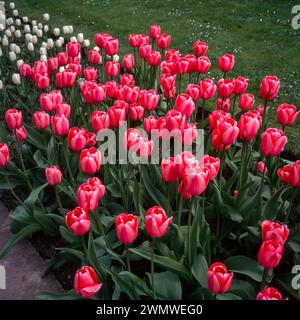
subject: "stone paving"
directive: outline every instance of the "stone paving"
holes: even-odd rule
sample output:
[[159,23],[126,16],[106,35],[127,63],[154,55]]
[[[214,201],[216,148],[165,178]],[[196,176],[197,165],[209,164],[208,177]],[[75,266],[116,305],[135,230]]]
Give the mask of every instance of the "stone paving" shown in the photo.
[[[44,262],[40,257],[37,252],[32,246],[28,240],[22,240],[0,261],[0,300],[9,300],[13,299],[22,300],[22,299],[29,300],[35,299],[35,293],[42,291],[56,292],[57,293],[62,291],[62,289],[52,274],[50,274],[42,278],[43,271],[45,266]],[[10,236],[10,221],[8,211],[0,201],[0,248],[1,250]],[[3,266],[5,269],[6,281],[3,278]],[[6,289],[2,289],[4,281],[6,285]]]

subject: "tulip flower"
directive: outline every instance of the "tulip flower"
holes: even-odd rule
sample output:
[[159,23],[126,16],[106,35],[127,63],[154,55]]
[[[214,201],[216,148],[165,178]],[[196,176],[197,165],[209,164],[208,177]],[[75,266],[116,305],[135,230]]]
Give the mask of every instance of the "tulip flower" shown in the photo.
[[69,121],[67,117],[63,115],[59,116],[58,116],[54,115],[56,116],[51,116],[51,121],[52,129],[53,133],[57,136],[64,136],[68,133],[69,129]]
[[279,89],[280,87],[280,83],[279,79],[275,76],[266,76],[262,81],[260,88],[260,93],[262,98],[266,100],[271,101],[275,99],[278,94]]
[[200,56],[195,62],[195,72],[200,72],[198,73],[203,74],[207,73],[211,66],[211,63],[208,57],[204,56]]
[[8,109],[5,113],[5,118],[7,125],[9,128],[9,129],[13,130],[22,126],[22,112],[15,109]]
[[124,107],[115,105],[108,109],[108,114],[110,121],[110,125],[114,127],[118,127],[123,125],[123,124],[126,119],[126,110]]
[[75,85],[76,78],[77,76],[76,72],[74,72],[70,69],[67,70],[62,72],[56,73],[55,80],[56,87],[60,88],[64,88],[71,87]]
[[7,145],[3,143],[0,143],[0,168],[4,168],[8,163],[10,159],[10,155],[9,150]]
[[95,174],[96,172],[100,170],[101,162],[101,155],[100,151],[93,147],[92,148],[86,149],[83,150],[80,155],[80,167],[83,173],[91,175],[91,174]]
[[[107,96],[112,99],[115,99],[117,96],[118,85],[117,84],[115,81],[112,80],[105,83],[105,91]],[[121,81],[122,75],[120,78],[120,83]]]
[[199,100],[200,96],[200,89],[199,85],[193,84],[189,84],[186,89],[186,93],[191,97],[194,102],[197,102]]
[[24,63],[20,65],[19,70],[20,73],[22,77],[31,77],[32,72],[31,69],[30,65],[25,63]]
[[[134,87],[135,80],[134,82],[134,76],[130,74],[126,73],[125,73],[120,76],[120,83],[123,87],[124,86]],[[109,82],[106,83],[106,84],[107,85]]]
[[142,120],[144,113],[144,108],[138,103],[134,103],[130,105],[129,110],[129,116],[131,121],[137,121]]
[[92,127],[95,132],[100,132],[110,127],[110,121],[109,116],[106,112],[97,110],[93,112],[91,118],[91,123]]
[[140,131],[138,129],[130,128],[128,130],[124,132],[124,148],[128,150],[132,149],[132,151],[136,151],[137,150],[136,146],[138,142],[139,144],[139,140],[141,136],[141,135]]
[[111,37],[109,38],[107,38],[105,42],[104,40],[103,46],[103,50],[104,48],[106,54],[110,56],[116,55],[118,52],[119,43],[118,39]]
[[16,137],[19,142],[24,141],[27,139],[27,132],[25,127],[23,126],[20,127],[15,129],[14,129]]
[[188,70],[189,60],[183,57],[181,57],[176,61],[175,68],[176,73],[181,74],[181,75],[187,73]]
[[161,56],[160,52],[152,50],[150,51],[149,52],[147,56],[147,61],[148,65],[155,67],[159,66],[161,61]]
[[149,31],[150,36],[152,39],[156,39],[159,34],[160,36],[161,31],[161,27],[158,25],[151,25],[150,28],[150,33]]
[[256,168],[259,173],[261,174],[265,173],[266,175],[268,172],[268,170],[264,162],[263,161],[259,161],[257,164]]
[[104,46],[105,41],[106,41],[110,38],[112,37],[109,34],[105,33],[99,33],[95,35],[95,42],[98,47],[103,48]]
[[72,62],[74,63],[69,63],[67,71],[68,71],[72,72],[76,74],[76,77],[79,77],[80,76],[82,71],[82,67],[80,63],[78,62]]
[[48,74],[51,76],[54,72],[55,71],[57,70],[59,66],[58,62],[58,58],[56,57],[50,57],[47,62],[48,70]]
[[108,61],[107,61],[105,65],[105,71],[108,76],[108,77],[113,78],[113,77],[117,77],[120,72],[120,64],[116,62]]
[[102,182],[98,177],[92,177],[88,179],[86,183],[97,189],[98,189],[99,195],[99,199],[102,199],[104,197],[106,189],[104,184]]
[[152,50],[152,46],[147,44],[143,45],[142,44],[139,48],[139,54],[141,58],[146,59],[148,55]]
[[102,102],[105,98],[105,89],[103,85],[99,84],[98,84],[94,81],[85,81],[81,83],[80,88],[82,94],[87,104],[98,104]]
[[101,54],[99,50],[89,50],[88,55],[88,59],[91,64],[93,64],[97,65],[101,63],[102,59]]
[[144,118],[143,127],[147,134],[150,135],[151,135],[151,131],[157,129],[157,120],[154,116],[150,116],[146,118]]
[[88,266],[85,266],[80,269],[77,270],[75,275],[74,282],[74,288],[77,294],[85,298],[89,298],[93,296],[102,288],[103,284],[99,282],[97,275],[93,268],[92,268]]
[[78,187],[77,194],[77,198],[78,206],[89,212],[89,211],[93,211],[97,209],[100,196],[98,188],[93,186],[92,185],[88,183],[84,183]]
[[185,126],[185,123],[186,119],[185,115],[181,113],[181,112],[174,109],[168,111],[165,117],[166,119],[166,128],[170,131],[175,130],[173,129],[178,129],[180,132],[181,133]]
[[220,96],[224,99],[230,97],[233,92],[234,88],[234,84],[232,80],[228,79],[220,79],[218,82],[218,91]]
[[66,214],[65,219],[66,225],[71,232],[77,236],[82,236],[88,232],[90,228],[90,222],[87,211],[80,207],[76,207],[74,210],[70,211]]
[[165,181],[169,183],[173,183],[177,181],[178,181],[179,177],[177,173],[177,167],[174,156],[167,159],[162,159],[161,164],[162,176]]
[[44,93],[39,96],[39,102],[44,111],[49,112],[50,112],[56,109],[56,106],[61,103],[63,103],[63,97],[60,91],[58,90],[53,90],[48,93]]
[[234,66],[235,62],[235,58],[234,55],[228,54],[224,54],[223,56],[219,57],[219,68],[222,72],[226,73],[231,71]]
[[162,74],[160,78],[160,83],[164,90],[170,91],[175,86],[176,76],[177,75],[173,75],[166,73],[164,74]]
[[232,284],[233,277],[233,273],[229,273],[226,266],[222,263],[220,262],[216,262],[211,265],[210,266],[208,270],[208,279],[207,279],[209,291],[214,294],[223,294],[227,292],[230,288]]
[[169,226],[172,221],[173,217],[167,218],[166,214],[163,208],[162,208],[158,206],[151,207],[153,208],[148,209],[145,218],[145,229],[151,238],[158,238],[163,237],[166,233]]
[[231,114],[225,112],[221,110],[216,110],[218,111],[213,111],[209,116],[209,123],[211,130],[217,129],[218,123],[218,122],[223,120],[227,120],[231,118]]
[[194,53],[197,57],[205,56],[206,53],[208,49],[208,45],[204,42],[200,41],[196,41],[193,45],[193,49]]
[[217,99],[215,103],[215,104],[217,108],[217,110],[221,110],[227,113],[229,112],[230,108],[230,99],[228,98],[224,99]]
[[195,168],[199,167],[199,162],[197,161],[192,153],[188,151],[184,151],[186,152],[183,152],[177,156],[176,155],[175,161],[177,169],[177,174],[180,179],[184,179],[183,178],[185,175],[186,171],[190,170],[190,168]]
[[123,61],[123,67],[128,70],[130,70],[134,68],[135,64],[134,58],[133,54],[128,54],[124,56]]
[[269,269],[274,269],[279,263],[282,257],[283,251],[283,246],[281,242],[279,242],[272,240],[266,240],[268,241],[263,241],[258,254],[258,261],[264,268]]
[[169,47],[171,39],[171,36],[167,34],[163,33],[158,35],[157,35],[156,39],[157,47],[161,49],[162,50],[164,50]]
[[206,167],[193,167],[185,170],[184,176],[183,179],[183,184],[182,186],[184,191],[192,196],[202,195],[205,191],[209,182],[210,176],[210,170]]
[[87,144],[87,139],[86,135],[87,133],[85,129],[83,128],[81,129],[77,127],[74,127],[70,129],[68,133],[68,145],[70,150],[78,152],[85,148]]
[[289,232],[288,226],[284,224],[280,224],[269,220],[264,220],[261,225],[262,231],[262,237],[263,241],[273,240],[274,241],[284,244],[288,238]]
[[80,43],[78,42],[68,42],[66,47],[68,56],[69,56],[74,58],[78,56],[80,52]]
[[56,105],[55,110],[57,116],[59,116],[63,115],[67,117],[68,118],[70,117],[71,111],[71,106],[68,104],[64,103],[60,103]]
[[219,158],[215,158],[208,155],[204,155],[204,156],[202,159],[202,165],[203,167],[208,169],[209,171],[209,180],[213,180],[217,177],[220,167],[220,160]]
[[204,100],[208,100],[212,98],[215,95],[216,89],[217,88],[212,79],[205,79],[199,82],[199,97]]
[[274,157],[278,156],[283,149],[288,140],[283,131],[275,128],[270,128],[268,129],[262,133],[261,138],[261,150],[264,156],[269,157]]
[[97,69],[96,69],[92,67],[88,67],[84,69],[84,79],[89,81],[96,80],[97,80],[98,74],[98,73]]
[[239,133],[239,129],[235,120],[230,118],[231,119],[224,119],[224,118],[217,122],[217,128],[213,130],[212,135],[212,146],[216,149],[223,151],[229,149],[231,145],[235,142],[237,137]]
[[144,138],[140,137],[138,142],[137,143],[138,148],[137,149],[136,151],[137,153],[140,157],[142,159],[150,157],[153,151],[154,142],[151,140],[146,139],[148,138]]
[[198,133],[196,125],[193,123],[185,123],[184,126],[183,131],[182,129],[181,135],[178,136],[179,142],[180,140],[182,144],[186,146],[189,145],[191,145],[193,142],[197,137]]
[[261,116],[248,112],[249,113],[242,114],[238,123],[239,133],[239,138],[242,140],[251,141],[257,134],[262,122]]
[[284,127],[286,126],[290,126],[294,124],[299,112],[294,105],[288,104],[281,104],[277,109],[277,119],[278,123]]
[[285,166],[279,169],[278,169],[277,173],[281,181],[294,187],[300,188],[300,160],[298,160],[294,163],[289,165],[285,165]]
[[187,94],[180,94],[178,95],[177,95],[174,106],[174,109],[180,112],[185,115],[186,119],[189,119],[194,111],[195,109],[195,104],[192,98]]
[[60,184],[62,179],[62,174],[59,168],[58,167],[53,165],[48,168],[45,169],[45,176],[47,181],[49,185],[54,186]]
[[234,89],[233,93],[236,95],[240,95],[244,94],[248,87],[248,79],[243,77],[238,77],[234,79],[233,80],[234,85]]
[[256,299],[257,300],[283,300],[281,293],[276,289],[272,287],[268,287],[266,288],[265,288],[257,294]]
[[155,109],[156,109],[157,105],[159,101],[159,95],[156,90],[141,90],[139,96],[139,102],[145,110],[151,111]]
[[125,244],[129,244],[133,243],[136,239],[138,235],[138,225],[139,227],[138,221],[138,217],[131,214],[120,213],[117,217],[115,222],[116,226],[116,233],[119,240],[120,241]]
[[67,52],[62,52],[58,53],[56,57],[57,57],[59,66],[66,66],[68,63],[68,57],[66,53]]
[[242,94],[240,97],[239,104],[239,108],[244,111],[247,111],[251,109],[255,102],[254,97],[252,94]]
[[120,87],[117,93],[117,98],[120,100],[124,100],[128,103],[132,103],[136,102],[139,96],[140,88],[138,87],[130,87],[125,85]]

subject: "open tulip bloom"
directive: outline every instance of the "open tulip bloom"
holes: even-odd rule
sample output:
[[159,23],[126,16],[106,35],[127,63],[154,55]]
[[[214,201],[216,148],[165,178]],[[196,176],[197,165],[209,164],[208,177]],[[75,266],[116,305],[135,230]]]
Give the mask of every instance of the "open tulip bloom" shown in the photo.
[[[49,264],[49,268],[72,261],[80,266],[75,275],[73,292],[77,298],[122,299],[234,299],[281,300],[283,296],[298,298],[298,292],[283,280],[292,267],[300,245],[295,204],[300,186],[300,161],[287,161],[282,152],[288,142],[288,126],[293,126],[299,113],[296,106],[275,101],[280,89],[280,79],[274,75],[265,76],[261,81],[259,92],[252,92],[248,85],[254,80],[232,75],[232,70],[238,71],[236,57],[228,52],[216,59],[211,59],[209,44],[198,38],[185,52],[174,49],[173,38],[158,25],[152,25],[148,34],[129,34],[127,50],[119,48],[125,44],[111,34],[100,32],[95,35],[93,44],[81,34],[67,41],[73,26],[63,27],[65,37],[60,36],[60,29],[49,26],[39,37],[28,33],[35,25],[26,17],[17,22],[22,36],[14,42],[16,34],[3,33],[1,64],[3,79],[10,82],[1,105],[0,154],[0,189],[9,191],[16,204],[11,216],[15,233],[0,252],[0,259],[5,256],[14,243],[37,232],[63,239],[59,253]],[[17,65],[13,55],[14,43],[22,49],[22,60]],[[9,8],[8,13],[13,23],[18,19]],[[278,124],[269,127],[269,118],[278,119]],[[212,78],[208,73],[211,67],[218,69]]]

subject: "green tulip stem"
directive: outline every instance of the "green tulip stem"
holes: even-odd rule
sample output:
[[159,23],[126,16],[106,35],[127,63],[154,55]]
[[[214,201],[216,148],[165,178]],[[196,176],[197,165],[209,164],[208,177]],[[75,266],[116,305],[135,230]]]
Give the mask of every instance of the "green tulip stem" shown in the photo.
[[63,213],[63,209],[62,204],[60,199],[59,194],[57,187],[57,186],[54,187],[56,199],[59,206],[60,212],[63,216],[64,215]]
[[153,297],[154,301],[156,299],[155,292],[154,274],[154,259],[155,243],[155,238],[152,238],[151,245],[151,274],[152,290]]
[[265,267],[263,274],[261,285],[261,290],[262,290],[266,287],[268,278],[269,269],[266,269]]
[[293,188],[289,204],[289,209],[288,207],[287,213],[285,219],[285,224],[287,224],[292,210],[293,202],[296,192],[296,188]]
[[182,211],[183,203],[183,198],[181,194],[180,196],[179,204],[178,219],[178,226],[182,225],[181,224]]
[[127,268],[128,272],[131,272],[131,268],[130,261],[129,252],[128,245],[125,245],[125,252],[126,260]]

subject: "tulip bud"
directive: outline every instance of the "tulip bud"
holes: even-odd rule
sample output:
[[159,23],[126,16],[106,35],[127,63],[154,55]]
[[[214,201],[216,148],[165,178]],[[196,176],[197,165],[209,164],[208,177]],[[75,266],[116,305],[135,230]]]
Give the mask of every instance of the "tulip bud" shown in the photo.
[[98,171],[100,170],[101,162],[101,155],[100,151],[93,147],[92,148],[83,150],[80,155],[80,167],[83,173],[90,174],[94,174]]
[[269,157],[274,157],[278,156],[283,149],[288,140],[283,131],[275,128],[270,128],[268,129],[262,133],[261,138],[261,150],[264,156]]
[[240,109],[245,111],[250,110],[252,106],[253,106],[255,102],[254,97],[252,94],[242,94],[240,97],[239,103],[239,107]]
[[4,168],[8,163],[10,159],[10,156],[8,146],[6,144],[0,143],[0,168]]
[[287,226],[288,225],[281,224],[268,220],[264,220],[261,225],[262,231],[262,237],[263,241],[273,240],[284,245],[287,239],[289,234],[289,230]]
[[283,300],[281,293],[276,289],[272,287],[268,287],[266,288],[265,288],[257,294],[256,299],[257,300]]
[[162,176],[165,181],[169,183],[173,183],[177,181],[178,181],[179,177],[177,173],[177,167],[174,156],[169,158],[170,159],[163,159],[161,163]]
[[57,166],[50,166],[50,167],[45,169],[45,176],[47,181],[49,185],[54,186],[60,184],[62,179],[62,174],[60,170]]
[[158,206],[154,206],[147,211],[145,218],[145,229],[149,236],[153,238],[158,238],[163,237],[166,233],[169,226],[172,221],[173,217],[167,218],[166,214],[163,208],[162,208]]
[[15,133],[16,137],[19,142],[25,141],[27,138],[27,132],[25,127],[23,126],[20,127],[15,129]]
[[235,57],[233,55],[229,54],[224,54],[223,56],[219,57],[219,67],[222,72],[226,72],[226,73],[231,71],[234,66],[235,62]]
[[285,166],[279,169],[278,169],[277,173],[281,181],[294,187],[300,188],[300,160],[299,160],[294,163],[289,165],[285,165]]
[[214,180],[217,176],[219,172],[220,166],[220,160],[219,158],[215,158],[208,155],[204,155],[204,156],[202,159],[202,165],[209,170],[209,178],[210,180]]
[[280,86],[280,82],[278,78],[275,76],[266,76],[262,81],[260,88],[260,93],[262,98],[266,100],[271,101],[275,99],[278,94]]
[[14,73],[12,76],[12,82],[16,85],[20,85],[21,83],[21,78],[19,73]]
[[8,109],[5,113],[5,118],[7,125],[9,128],[9,129],[13,130],[22,126],[22,112],[15,109]]
[[86,134],[87,133],[85,129],[81,129],[77,127],[74,127],[70,129],[68,133],[68,145],[70,150],[78,152],[85,148],[87,143]]
[[294,124],[299,112],[294,105],[288,104],[281,104],[277,109],[277,119],[278,123],[284,127],[286,126],[290,126]]
[[258,261],[264,268],[269,269],[274,269],[279,263],[282,257],[283,251],[283,247],[282,243],[274,241],[275,240],[266,240],[268,241],[263,241],[258,254]]
[[51,116],[51,122],[53,133],[57,136],[64,136],[68,133],[69,129],[69,122],[68,118],[64,115],[59,116],[55,115],[56,116]]
[[230,288],[232,283],[233,277],[233,273],[228,273],[228,271],[226,267],[223,263],[217,262],[211,265],[208,270],[208,288],[212,294],[226,293]]
[[117,216],[116,221],[116,233],[119,240],[120,241],[125,244],[129,244],[133,243],[136,239],[138,235],[138,217],[131,214],[128,214],[122,213]]
[[74,288],[77,294],[85,298],[89,298],[95,295],[102,287],[102,283],[100,284],[96,273],[93,268],[92,268],[88,266],[85,266],[78,270],[77,270],[75,275],[74,282]]
[[91,185],[87,183],[84,183],[78,187],[77,194],[78,207],[79,206],[89,212],[89,211],[93,211],[97,209],[99,200],[100,198],[100,194],[98,188]]

